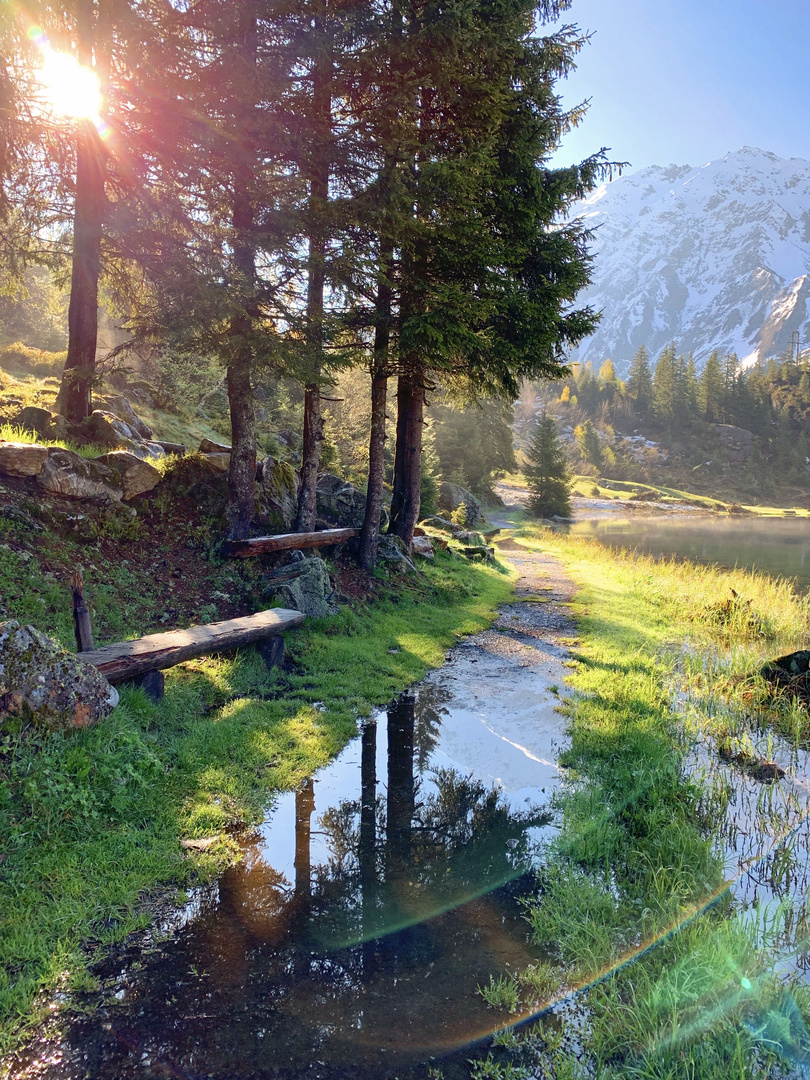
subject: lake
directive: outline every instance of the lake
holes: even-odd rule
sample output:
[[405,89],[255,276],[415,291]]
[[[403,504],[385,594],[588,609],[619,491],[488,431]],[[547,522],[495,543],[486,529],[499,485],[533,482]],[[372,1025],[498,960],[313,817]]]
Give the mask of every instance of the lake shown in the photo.
[[569,527],[570,535],[591,537],[608,546],[635,550],[657,557],[677,557],[732,568],[736,566],[795,579],[803,591],[810,588],[810,519],[799,519],[744,517],[696,517],[618,515],[614,517],[578,520]]

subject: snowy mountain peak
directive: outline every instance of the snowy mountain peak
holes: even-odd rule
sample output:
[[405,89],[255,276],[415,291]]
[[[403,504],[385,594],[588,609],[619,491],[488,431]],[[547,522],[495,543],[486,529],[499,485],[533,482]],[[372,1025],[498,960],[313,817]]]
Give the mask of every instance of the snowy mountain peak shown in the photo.
[[598,366],[609,356],[621,374],[641,344],[654,356],[672,340],[681,352],[693,351],[699,364],[715,348],[736,353],[746,365],[781,353],[790,347],[791,335],[798,329],[803,344],[810,344],[810,160],[785,159],[756,147],[743,147],[703,166],[674,165],[649,167],[600,186],[576,206],[575,213],[594,233],[592,246],[595,256],[592,286],[577,298],[604,312],[597,332],[583,343],[572,359]]

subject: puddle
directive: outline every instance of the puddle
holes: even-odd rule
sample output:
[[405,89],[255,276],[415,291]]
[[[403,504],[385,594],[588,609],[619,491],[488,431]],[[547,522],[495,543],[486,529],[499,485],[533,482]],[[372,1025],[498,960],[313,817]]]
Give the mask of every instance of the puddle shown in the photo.
[[760,759],[777,765],[776,776],[756,776],[742,764],[724,759],[704,741],[696,742],[686,763],[687,771],[696,776],[726,807],[717,835],[726,864],[724,871],[737,912],[756,927],[760,944],[774,957],[776,970],[783,976],[795,975],[810,984],[810,750],[792,745],[778,733],[749,731],[755,760]]
[[573,627],[554,605],[516,603],[506,607],[494,628],[453,648],[444,666],[365,724],[358,738],[299,791],[281,797],[260,829],[244,843],[244,858],[174,918],[165,942],[153,926],[148,942],[119,949],[96,967],[102,992],[77,999],[11,1068],[11,1077],[126,1079],[131,1077],[256,1078],[425,1078],[429,1064],[440,1065],[446,1080],[469,1075],[468,1060],[498,1022],[475,988],[495,976],[537,961],[518,898],[531,890],[531,869],[556,826],[547,805],[562,776],[556,764],[563,722],[556,712],[568,652],[555,641]]

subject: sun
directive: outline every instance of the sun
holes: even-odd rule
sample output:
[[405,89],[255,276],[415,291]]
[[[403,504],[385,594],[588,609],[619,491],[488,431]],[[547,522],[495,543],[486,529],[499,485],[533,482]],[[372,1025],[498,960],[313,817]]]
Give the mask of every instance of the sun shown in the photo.
[[48,47],[42,49],[43,64],[38,76],[42,87],[45,102],[54,113],[66,117],[91,119],[98,124],[101,104],[101,97],[98,79],[94,72],[80,65],[76,59],[69,54],[57,52]]

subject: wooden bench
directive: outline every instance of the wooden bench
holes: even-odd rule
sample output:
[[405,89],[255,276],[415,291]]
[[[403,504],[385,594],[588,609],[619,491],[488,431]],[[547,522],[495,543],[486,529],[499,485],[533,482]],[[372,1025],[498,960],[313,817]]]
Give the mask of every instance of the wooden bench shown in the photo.
[[337,544],[360,536],[361,528],[335,528],[315,532],[282,534],[235,541],[226,541],[223,546],[224,554],[235,557],[244,558],[266,553],[278,552],[283,550],[312,548]]
[[[97,667],[110,683],[138,682],[154,700],[163,696],[163,669],[203,655],[227,651],[249,644],[275,639],[286,630],[299,626],[306,620],[303,613],[289,609],[271,609],[249,616],[149,635],[132,641],[120,642],[78,653],[82,658]],[[283,649],[272,649],[264,658],[271,663]]]

